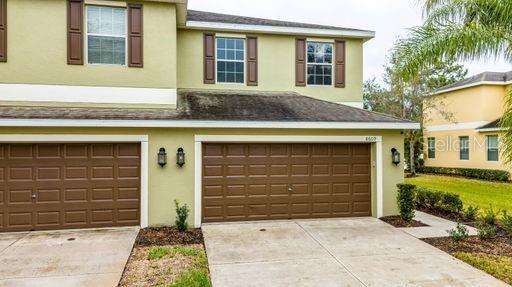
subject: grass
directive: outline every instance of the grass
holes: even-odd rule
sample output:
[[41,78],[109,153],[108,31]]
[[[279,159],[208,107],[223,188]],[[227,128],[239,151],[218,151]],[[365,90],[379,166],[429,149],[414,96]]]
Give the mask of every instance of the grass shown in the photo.
[[202,251],[198,249],[193,247],[181,246],[175,246],[171,247],[152,247],[149,251],[147,258],[149,260],[155,260],[159,259],[168,255],[171,257],[173,257],[179,254],[179,255],[188,256],[198,256]]
[[492,205],[495,210],[508,210],[512,213],[512,184],[486,181],[456,177],[433,175],[420,175],[417,177],[406,179],[406,183],[413,184],[421,187],[459,194],[461,199],[466,207],[471,205],[480,207],[480,212]]
[[511,257],[495,255],[472,253],[465,253],[461,252],[459,253],[455,253],[454,256],[463,261],[477,268],[482,270],[495,277],[509,284],[512,284],[512,259]]

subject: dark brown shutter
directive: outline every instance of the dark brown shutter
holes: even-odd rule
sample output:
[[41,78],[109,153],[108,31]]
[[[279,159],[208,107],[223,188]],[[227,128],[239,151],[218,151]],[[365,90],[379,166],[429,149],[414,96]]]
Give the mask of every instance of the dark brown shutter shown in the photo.
[[306,86],[306,39],[302,38],[297,38],[296,41],[296,86]]
[[257,37],[255,37],[249,36],[251,37],[247,37],[247,85],[250,86],[257,86],[258,84],[258,66],[257,62],[258,54],[258,50]]
[[133,4],[129,3],[128,6],[128,67],[143,67],[143,4]]
[[215,33],[205,33],[204,36],[204,72],[203,70],[204,82],[206,84],[215,84]]
[[0,62],[6,62],[7,60],[7,0],[0,0]]
[[73,65],[83,65],[83,53],[84,55],[83,46],[83,11],[84,7],[83,0],[68,0],[67,15],[68,51],[68,64]]
[[345,86],[345,72],[346,66],[345,62],[346,54],[345,41],[336,41],[335,44],[335,87],[340,88],[344,88]]

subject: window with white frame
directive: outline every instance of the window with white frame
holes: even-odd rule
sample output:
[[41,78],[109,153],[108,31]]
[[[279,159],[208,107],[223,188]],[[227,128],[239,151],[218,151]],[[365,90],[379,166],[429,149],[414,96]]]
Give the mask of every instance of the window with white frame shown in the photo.
[[499,137],[496,135],[490,135],[492,136],[487,136],[487,160],[490,161],[499,161]]
[[460,146],[460,160],[469,160],[469,137],[465,136],[461,136],[460,138],[459,136]]
[[435,139],[434,137],[429,137],[428,140],[428,158],[431,159],[435,159],[436,154]]
[[245,81],[245,40],[237,38],[216,38],[216,47],[217,61],[216,65],[217,69],[217,82],[222,83],[234,83],[243,84]]
[[90,5],[86,7],[87,19],[87,58],[89,64],[101,64],[126,65],[126,8],[95,6]]
[[307,42],[307,85],[317,85],[332,86],[333,57],[333,44],[331,43]]

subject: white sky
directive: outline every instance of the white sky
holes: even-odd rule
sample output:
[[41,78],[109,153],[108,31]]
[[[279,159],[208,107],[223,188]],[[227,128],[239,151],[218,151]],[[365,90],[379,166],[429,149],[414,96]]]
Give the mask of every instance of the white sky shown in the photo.
[[[407,28],[421,24],[422,20],[421,7],[418,0],[317,0],[311,1],[301,0],[189,0],[189,9],[247,16],[272,19],[329,25],[370,30],[376,31],[376,37],[365,44],[364,55],[364,78],[368,79],[374,76],[380,79],[384,70],[383,66],[386,62],[386,58],[388,54],[398,36],[405,35]],[[464,63],[469,70],[469,76],[486,71],[493,71],[502,72],[512,70],[512,65],[502,60],[492,60]]]

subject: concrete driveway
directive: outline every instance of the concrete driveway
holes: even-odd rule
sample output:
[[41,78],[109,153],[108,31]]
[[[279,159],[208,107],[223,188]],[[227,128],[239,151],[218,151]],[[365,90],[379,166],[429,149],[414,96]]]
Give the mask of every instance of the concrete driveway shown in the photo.
[[464,263],[402,231],[373,218],[338,219],[243,223],[211,224],[203,226],[203,230],[210,269],[214,287],[247,286],[320,286],[324,287],[337,286],[459,286],[509,286],[504,283]]
[[138,228],[119,228],[36,232],[16,233],[8,233],[0,234],[0,286],[57,286],[61,287],[68,286],[117,286],[125,266],[138,232]]

